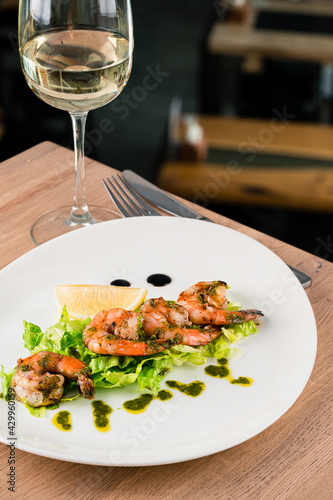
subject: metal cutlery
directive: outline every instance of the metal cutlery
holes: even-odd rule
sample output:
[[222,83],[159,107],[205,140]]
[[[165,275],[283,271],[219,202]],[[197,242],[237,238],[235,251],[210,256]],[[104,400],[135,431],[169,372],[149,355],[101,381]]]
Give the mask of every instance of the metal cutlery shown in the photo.
[[126,183],[123,180],[119,174],[114,174],[102,181],[112,200],[122,215],[127,218],[129,217],[142,216],[161,216],[161,214],[155,210],[147,203]]
[[162,209],[174,215],[212,222],[214,222],[197,212],[168,194],[153,184],[143,178],[131,170],[124,170],[122,174],[125,180],[133,189],[150,202]]

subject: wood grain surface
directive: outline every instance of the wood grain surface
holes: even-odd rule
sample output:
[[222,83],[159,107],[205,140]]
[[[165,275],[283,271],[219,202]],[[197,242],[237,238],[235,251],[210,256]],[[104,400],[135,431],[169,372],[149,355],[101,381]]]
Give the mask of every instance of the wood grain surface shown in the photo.
[[[212,149],[229,150],[231,161],[227,164],[201,161],[189,162],[174,160],[165,162],[161,167],[158,178],[158,186],[190,200],[196,194],[198,200],[207,198],[218,203],[254,204],[259,205],[333,212],[333,166],[322,167],[316,166],[316,160],[333,161],[333,126],[320,124],[294,123],[292,116],[285,110],[273,110],[271,120],[267,120],[199,115],[198,120],[203,129],[208,151]],[[267,158],[267,166],[256,166],[256,157],[262,155],[282,156],[280,166],[272,166]],[[181,118],[179,130],[175,133],[179,145],[184,139],[185,128],[184,123],[186,115]],[[296,167],[287,167],[288,162],[284,157],[294,157],[299,159],[300,165]],[[312,166],[302,166],[301,159],[312,159]]]
[[270,207],[279,207],[314,211],[333,212],[333,169],[301,167],[291,168],[253,167],[239,166],[235,169],[230,169],[228,165],[200,162],[169,161],[164,164],[158,177],[158,184],[161,188],[189,199],[196,193],[198,200],[205,199],[218,203],[225,203],[255,205]]
[[217,22],[213,24],[207,42],[207,48],[212,54],[239,56],[243,57],[249,54],[256,54],[261,56],[275,59],[298,60],[318,63],[321,64],[329,64],[333,62],[333,35],[300,32],[269,30],[248,28],[247,26]]
[[[16,493],[8,491],[7,481],[9,449],[5,444],[0,445],[0,499],[53,500],[71,499],[84,500],[99,499],[126,500],[165,499],[169,500],[200,499],[275,500],[329,500],[332,492],[332,421],[331,417],[332,369],[332,284],[333,266],[328,262],[205,209],[195,206],[197,210],[219,223],[251,236],[271,249],[287,262],[310,275],[314,282],[307,292],[316,317],[318,329],[318,351],[315,366],[309,382],[295,404],[272,426],[248,441],[226,451],[203,458],[172,465],[136,468],[90,466],[54,460],[16,450]],[[72,153],[51,143],[43,143],[0,165],[0,268],[34,247],[28,234],[31,223],[43,211],[72,202],[73,186]],[[112,172],[110,168],[87,159],[88,202],[113,207],[102,185],[101,178]],[[314,252],[324,257],[329,250],[315,244]],[[328,227],[328,247],[332,237]]]
[[298,2],[287,0],[252,0],[253,7],[258,11],[283,13],[299,15],[324,16],[333,16],[333,6],[331,0],[310,0],[296,1]]
[[254,153],[272,154],[324,160],[333,160],[333,152],[332,148],[333,138],[333,125],[295,122],[296,115],[289,112],[287,106],[281,109],[272,109],[272,118],[269,120],[246,118],[201,115],[197,117],[204,130],[208,146],[212,148],[237,150],[247,159]]

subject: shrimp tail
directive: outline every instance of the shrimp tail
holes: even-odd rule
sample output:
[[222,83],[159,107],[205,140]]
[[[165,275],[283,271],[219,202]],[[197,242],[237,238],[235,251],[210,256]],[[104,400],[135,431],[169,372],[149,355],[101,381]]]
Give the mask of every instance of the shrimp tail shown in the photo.
[[92,400],[94,399],[94,388],[92,379],[83,374],[78,377],[77,382],[80,392],[83,397],[87,399]]
[[212,323],[216,325],[238,324],[256,319],[256,318],[264,316],[264,315],[261,311],[253,309],[249,309],[247,310],[230,311],[224,310],[216,310],[214,315],[212,319]]

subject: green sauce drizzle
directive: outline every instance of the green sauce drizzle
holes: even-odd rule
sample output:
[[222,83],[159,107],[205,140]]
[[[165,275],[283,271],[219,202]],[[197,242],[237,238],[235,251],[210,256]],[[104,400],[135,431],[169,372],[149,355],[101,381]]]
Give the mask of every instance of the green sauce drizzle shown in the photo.
[[160,390],[155,398],[150,394],[143,394],[136,398],[132,400],[127,401],[123,403],[123,408],[127,411],[134,414],[141,413],[146,410],[146,409],[153,400],[154,399],[158,399],[162,401],[166,401],[172,398],[173,394],[167,390]]
[[205,368],[205,373],[211,376],[218,378],[224,378],[228,377],[230,373],[229,369],[225,366],[210,365]]
[[242,376],[237,379],[232,380],[231,382],[232,384],[247,385],[251,385],[253,381],[254,380],[246,377],[244,377]]
[[123,408],[129,412],[132,413],[141,413],[146,409],[153,399],[154,399],[152,395],[148,394],[143,394],[138,397],[132,400],[129,400],[123,403]]
[[[127,401],[123,403],[123,408],[127,411],[131,413],[142,413],[149,405],[154,399],[158,399],[162,401],[166,401],[172,398],[173,396],[172,392],[165,390],[160,390],[155,398],[150,394],[143,394],[136,398],[132,400]],[[196,397],[200,395],[205,388],[205,384],[199,381],[195,381],[189,384],[183,384],[179,382],[175,381],[167,381],[166,384],[171,388],[177,389],[187,395],[192,397]]]
[[177,381],[167,381],[166,384],[171,388],[176,389],[185,394],[192,397],[196,397],[200,395],[203,391],[205,389],[205,385],[203,382],[197,381],[187,384],[183,384]]
[[157,395],[156,398],[161,400],[162,401],[166,401],[172,398],[173,396],[173,395],[170,391],[166,390],[160,390]]
[[235,384],[245,386],[251,386],[254,381],[253,379],[246,377],[242,376],[236,379],[232,377],[231,371],[228,365],[228,361],[226,358],[222,358],[217,361],[220,366],[216,365],[210,365],[205,368],[205,373],[213,377],[220,378],[224,378],[230,382],[231,384]]
[[110,429],[109,415],[113,412],[113,409],[102,401],[100,400],[96,400],[92,402],[93,412],[94,424],[97,429],[102,432],[108,432]]
[[60,411],[53,417],[52,422],[58,429],[67,432],[72,430],[72,425],[71,414],[67,411]]

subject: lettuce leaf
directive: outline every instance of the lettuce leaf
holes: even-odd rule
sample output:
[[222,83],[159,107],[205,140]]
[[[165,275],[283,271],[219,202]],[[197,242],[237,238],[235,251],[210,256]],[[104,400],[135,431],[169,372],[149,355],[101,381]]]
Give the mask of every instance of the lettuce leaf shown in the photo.
[[0,366],[0,397],[8,401],[10,400],[12,396],[11,392],[11,383],[13,375],[15,372],[16,368],[11,369],[6,375],[4,368],[1,364]]
[[8,390],[7,387],[7,376],[2,365],[0,365],[0,380],[1,386],[0,397],[4,399],[6,398]]
[[235,343],[242,338],[244,338],[251,334],[257,333],[258,330],[255,325],[254,321],[249,321],[244,323],[228,326],[222,328],[222,332],[229,342]]
[[23,337],[24,345],[28,350],[32,351],[40,342],[43,336],[43,334],[39,326],[35,325],[34,324],[29,322],[23,321],[24,329]]
[[30,406],[25,400],[21,398],[21,399],[25,406],[27,408],[31,415],[36,417],[41,418],[45,416],[46,410],[49,407],[44,406],[36,407]]
[[[83,343],[82,338],[82,333],[86,325],[90,323],[90,317],[86,320],[71,320],[65,307],[64,306],[59,322],[52,326],[46,329],[45,333],[37,336],[35,332],[39,327],[30,323],[25,322],[25,345],[31,352],[33,354],[40,351],[47,350],[58,353],[72,355],[81,359],[90,352]],[[27,346],[30,344],[33,345],[31,349]],[[73,354],[69,354],[72,349]]]

